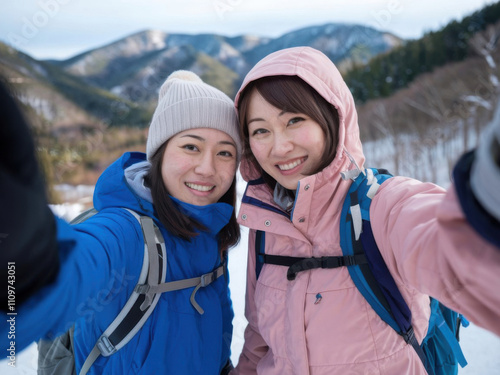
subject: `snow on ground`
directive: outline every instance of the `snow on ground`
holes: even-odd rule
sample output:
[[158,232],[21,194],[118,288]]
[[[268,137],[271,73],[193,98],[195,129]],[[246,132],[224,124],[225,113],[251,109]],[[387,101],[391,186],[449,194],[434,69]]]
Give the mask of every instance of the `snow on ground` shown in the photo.
[[[500,337],[499,337],[472,324],[467,328],[461,330],[461,345],[469,365],[465,368],[459,370],[459,375],[500,375]],[[236,247],[230,250],[229,261],[230,286],[235,316],[233,323],[234,327],[232,346],[232,362],[236,364],[244,343],[244,332],[247,322],[244,316],[245,283],[246,275],[248,230],[242,226],[242,239]],[[51,206],[52,210],[58,215],[69,221],[79,214],[88,201],[88,195],[93,192],[93,187],[79,187],[74,189],[66,185],[59,188],[59,192],[64,192],[66,199],[76,203]],[[0,361],[0,374],[5,375],[36,375],[37,365],[37,348],[35,343],[16,355],[16,368],[10,367],[5,359]],[[240,199],[245,186],[240,176],[239,178],[238,189]]]

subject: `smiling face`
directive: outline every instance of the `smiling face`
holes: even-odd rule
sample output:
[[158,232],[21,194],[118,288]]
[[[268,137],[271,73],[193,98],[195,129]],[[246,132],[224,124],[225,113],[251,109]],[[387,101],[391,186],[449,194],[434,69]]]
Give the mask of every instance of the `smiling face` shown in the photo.
[[169,139],[164,152],[161,170],[164,184],[169,193],[174,197],[184,202],[195,205],[205,205],[217,202],[229,189],[235,176],[237,161],[235,143],[229,135],[219,130],[206,128],[197,128],[181,132]]
[[325,135],[320,125],[310,117],[304,114],[287,112],[273,106],[264,99],[255,88],[250,94],[246,120],[248,128],[250,148],[255,158],[264,171],[284,187],[291,190],[295,190],[300,179],[315,172],[320,164],[325,147]]

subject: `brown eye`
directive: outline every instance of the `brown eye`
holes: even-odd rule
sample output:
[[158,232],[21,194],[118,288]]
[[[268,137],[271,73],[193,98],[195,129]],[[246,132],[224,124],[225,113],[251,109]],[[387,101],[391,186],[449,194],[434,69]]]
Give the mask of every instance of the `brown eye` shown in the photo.
[[260,128],[258,129],[257,129],[252,132],[252,136],[260,134],[263,134],[269,131],[265,130],[267,129]]
[[192,144],[188,144],[183,146],[180,148],[190,151],[199,151],[198,147]]
[[256,129],[252,132],[252,136],[253,135],[261,134],[268,133],[270,132],[265,129],[259,128],[260,129]]
[[227,157],[231,157],[234,155],[231,152],[227,151],[222,151],[217,154],[223,156]]
[[290,119],[288,123],[288,125],[293,125],[305,120],[304,118],[300,117],[295,117],[291,119]]

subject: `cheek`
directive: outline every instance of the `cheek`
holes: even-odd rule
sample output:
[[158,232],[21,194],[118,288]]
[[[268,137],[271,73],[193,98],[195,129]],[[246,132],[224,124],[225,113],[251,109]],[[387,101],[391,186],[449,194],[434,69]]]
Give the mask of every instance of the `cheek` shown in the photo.
[[259,162],[265,158],[268,153],[268,148],[264,142],[254,141],[250,140],[250,147],[252,152],[255,157]]
[[172,172],[165,163],[162,166],[161,172],[162,178],[163,183],[169,193],[173,192],[172,191],[172,182],[175,177],[174,176]]
[[233,180],[236,173],[236,162],[233,164],[224,166],[221,171],[221,175],[223,180],[224,185],[229,189],[230,185],[231,185]]
[[171,157],[165,159],[162,166],[162,177],[163,181],[166,186],[174,184],[180,177],[184,173],[190,169],[189,163],[186,159],[182,158],[175,157]]
[[315,154],[322,155],[325,147],[325,137],[322,130],[318,125],[318,129],[315,128],[304,131],[299,134],[300,144],[311,152]]

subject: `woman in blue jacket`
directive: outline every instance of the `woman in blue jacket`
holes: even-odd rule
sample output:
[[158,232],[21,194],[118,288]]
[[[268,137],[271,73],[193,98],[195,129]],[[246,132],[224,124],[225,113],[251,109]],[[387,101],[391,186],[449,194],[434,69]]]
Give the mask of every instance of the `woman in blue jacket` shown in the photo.
[[[149,131],[146,154],[134,152],[125,154],[104,171],[95,187],[94,206],[98,213],[80,224],[71,226],[59,219],[55,219],[44,210],[45,219],[24,227],[24,238],[40,238],[20,246],[5,240],[1,242],[2,260],[18,266],[15,277],[22,289],[14,310],[17,315],[8,315],[2,324],[5,330],[0,341],[5,354],[12,345],[6,338],[11,325],[6,320],[15,316],[15,353],[39,338],[52,340],[68,330],[72,332],[67,357],[74,358],[74,374],[80,372],[100,336],[117,316],[133,292],[138,282],[145,254],[145,239],[141,225],[130,209],[139,215],[152,218],[164,239],[166,251],[166,282],[195,278],[226,268],[225,255],[228,249],[239,241],[240,235],[233,208],[236,200],[236,185],[235,174],[241,150],[236,114],[231,99],[218,90],[204,83],[193,72],[179,71],[173,73],[161,87],[158,102]],[[194,290],[195,286],[161,294],[153,311],[142,327],[125,346],[110,356],[99,355],[91,365],[88,374],[219,374],[229,372],[233,312],[229,293],[227,272],[219,272]],[[0,185],[2,204],[25,193],[15,188],[16,177],[20,172],[8,167],[6,159],[1,158]],[[42,270],[32,282],[23,284],[24,270],[36,269],[36,265],[25,260],[23,253],[29,250],[34,252]],[[18,225],[27,217],[7,217],[2,211],[0,224],[22,233]],[[54,373],[49,364],[39,361],[40,372]],[[40,183],[26,186],[39,193]],[[56,359],[56,364],[62,366],[65,360]],[[8,132],[13,142],[22,145]],[[40,289],[37,280],[46,285]]]

